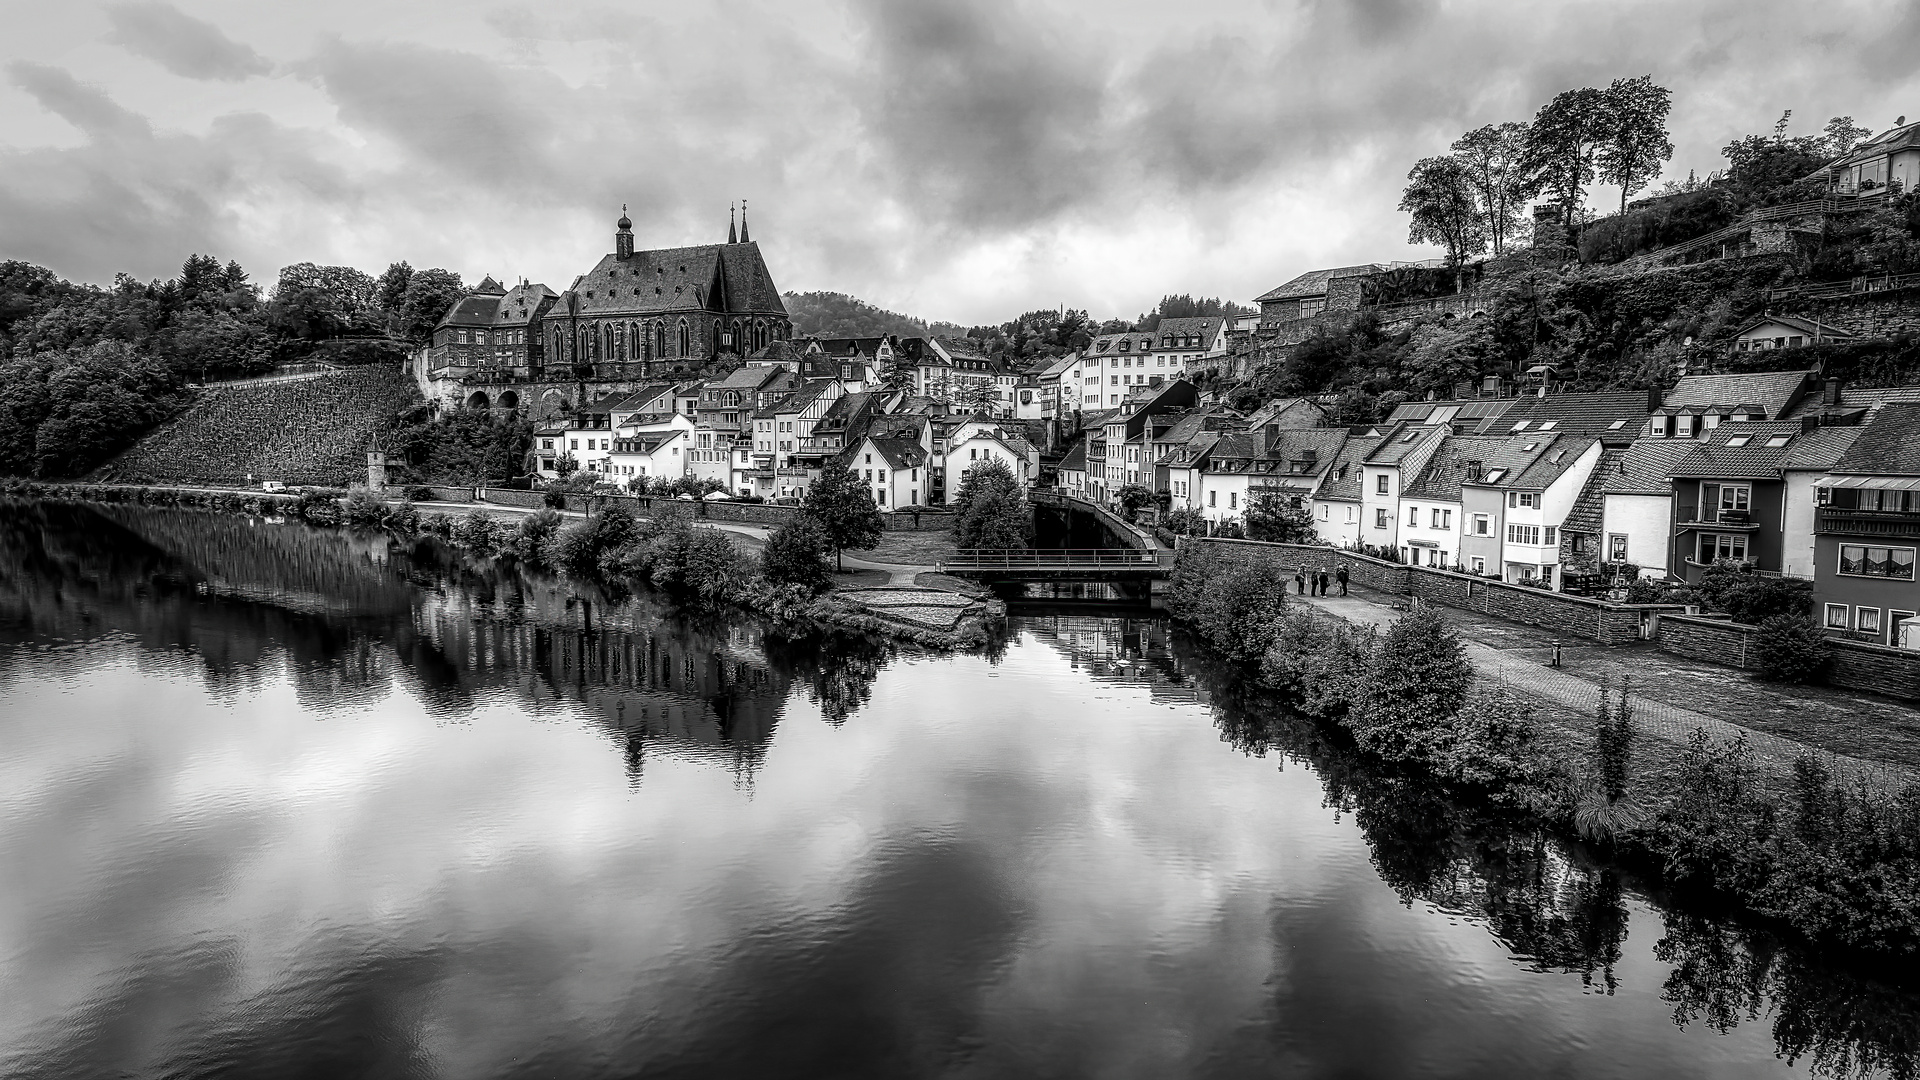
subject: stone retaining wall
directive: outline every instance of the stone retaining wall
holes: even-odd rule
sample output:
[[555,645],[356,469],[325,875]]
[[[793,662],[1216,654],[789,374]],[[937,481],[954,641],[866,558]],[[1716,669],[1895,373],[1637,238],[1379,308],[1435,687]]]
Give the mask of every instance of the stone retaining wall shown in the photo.
[[[1832,639],[1834,662],[1826,681],[1830,686],[1873,693],[1904,700],[1920,700],[1920,652],[1840,639]],[[1661,649],[1684,657],[1744,669],[1754,669],[1753,640],[1756,628],[1751,625],[1693,616],[1662,614],[1658,621],[1658,641]]]
[[[685,508],[700,519],[773,528],[785,523],[799,511],[796,507],[729,501],[681,500],[676,498],[624,495],[590,496],[570,492],[566,497],[566,509],[585,513],[592,499],[595,506],[617,503],[627,507],[638,516],[653,517],[656,502]],[[477,501],[499,505],[533,509],[544,507],[546,496],[544,491],[484,488],[473,489],[434,487],[435,497],[444,501]],[[921,514],[917,525],[911,513],[889,513],[881,515],[883,531],[939,532],[951,529],[952,513],[928,511]]]

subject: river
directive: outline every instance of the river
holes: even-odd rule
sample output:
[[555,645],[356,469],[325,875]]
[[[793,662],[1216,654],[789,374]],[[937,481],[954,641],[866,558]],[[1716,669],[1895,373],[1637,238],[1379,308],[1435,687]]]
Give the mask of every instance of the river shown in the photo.
[[748,622],[699,617],[382,535],[158,508],[0,503],[0,1075],[11,1077],[1242,1077],[1741,1077],[1912,1071],[1920,1038],[1920,997],[1776,945],[1756,930],[1654,904],[1627,878],[1579,851],[1363,770],[1278,704],[1251,697],[1165,623],[1148,615],[1020,611],[988,654],[932,657],[843,636],[788,641]]

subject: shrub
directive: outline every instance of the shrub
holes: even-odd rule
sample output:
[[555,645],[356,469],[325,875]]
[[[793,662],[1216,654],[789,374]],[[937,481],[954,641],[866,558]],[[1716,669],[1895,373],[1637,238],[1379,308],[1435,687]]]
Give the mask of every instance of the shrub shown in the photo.
[[442,538],[449,537],[453,527],[453,521],[451,517],[443,513],[429,513],[421,515],[420,521],[420,530],[424,533]]
[[1717,560],[1702,572],[1696,591],[1705,602],[1715,609],[1728,613],[1738,622],[1756,625],[1776,615],[1810,616],[1812,609],[1812,586],[1808,581],[1761,575],[1748,563]]
[[1284,582],[1261,566],[1244,565],[1228,568],[1213,577],[1201,596],[1192,620],[1196,629],[1214,645],[1234,661],[1247,662],[1261,659],[1280,635],[1285,607]]
[[1833,659],[1832,646],[1823,629],[1810,617],[1781,614],[1760,621],[1753,639],[1753,657],[1757,673],[1764,680],[1794,684],[1814,683],[1822,680]]
[[415,485],[408,490],[407,497],[415,501],[436,501],[437,497],[431,487],[420,485]]
[[420,513],[413,503],[409,502],[390,509],[384,524],[387,529],[401,533],[410,533],[416,531],[420,524]]
[[1504,683],[1488,692],[1473,694],[1459,714],[1453,738],[1437,762],[1441,774],[1454,783],[1480,789],[1495,803],[1538,812],[1549,810],[1555,800],[1556,772],[1546,748],[1540,744],[1538,720],[1532,703]]
[[541,563],[545,561],[553,537],[560,527],[563,519],[558,512],[550,508],[544,508],[536,512],[522,517],[507,544],[515,555],[528,562]]
[[816,519],[802,513],[782,525],[771,534],[761,557],[761,572],[769,582],[801,586],[813,594],[822,591],[831,583],[833,567],[829,557],[832,550],[831,540]]
[[1454,718],[1465,705],[1473,674],[1460,638],[1430,606],[1420,606],[1395,621],[1386,632],[1369,671],[1366,692],[1350,715],[1350,725],[1361,748],[1391,760],[1435,760],[1444,752]]
[[453,542],[478,554],[485,555],[493,553],[499,538],[498,526],[489,512],[477,508],[468,512],[454,527],[450,537]]
[[349,491],[344,504],[344,517],[349,524],[360,527],[379,527],[388,515],[388,505],[381,496],[365,487],[354,487]]
[[338,524],[341,519],[341,510],[339,502],[344,493],[336,489],[317,488],[303,491],[290,509],[293,515],[313,524],[326,525]]

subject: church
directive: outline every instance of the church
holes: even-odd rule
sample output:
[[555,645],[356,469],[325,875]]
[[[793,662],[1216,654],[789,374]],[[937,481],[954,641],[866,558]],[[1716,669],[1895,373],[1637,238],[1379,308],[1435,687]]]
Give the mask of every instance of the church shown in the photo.
[[614,249],[562,294],[543,319],[547,363],[583,366],[642,364],[645,376],[698,370],[727,355],[743,355],[791,336],[791,323],[757,244],[751,240],[743,217],[737,235],[731,220],[726,244],[635,251],[631,220],[623,212],[616,224]]
[[[523,284],[508,294],[490,279],[451,307],[416,360],[416,374],[427,397],[474,407],[531,408],[536,418],[583,405],[608,394],[627,392],[654,378],[700,374],[792,336],[792,323],[742,211],[737,228],[730,219],[726,243],[636,251],[632,223],[624,209],[615,226],[614,249],[557,296],[543,285]],[[495,338],[514,341],[512,347],[495,347]],[[511,302],[515,294],[525,294],[519,306]],[[520,325],[505,328],[502,318]]]

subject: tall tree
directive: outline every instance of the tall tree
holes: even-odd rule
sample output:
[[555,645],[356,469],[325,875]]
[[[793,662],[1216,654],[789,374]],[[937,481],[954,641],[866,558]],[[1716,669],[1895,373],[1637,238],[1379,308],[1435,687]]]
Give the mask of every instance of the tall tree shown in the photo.
[[455,272],[439,268],[412,272],[406,286],[400,310],[403,333],[412,340],[424,341],[431,335],[433,328],[465,291],[460,275]]
[[1579,88],[1561,92],[1538,111],[1528,131],[1525,165],[1536,191],[1547,192],[1562,209],[1563,220],[1572,223],[1584,201],[1586,185],[1595,178],[1595,155],[1605,132],[1606,92],[1593,88]]
[[1599,125],[1600,139],[1596,155],[1598,179],[1620,186],[1620,208],[1623,213],[1630,195],[1645,187],[1660,170],[1661,163],[1671,158],[1674,148],[1666,128],[1666,119],[1671,108],[1671,90],[1654,84],[1650,75],[1613,81],[1604,93]]
[[958,547],[997,550],[1019,550],[1031,546],[1033,531],[1032,512],[1024,491],[1005,462],[997,458],[988,458],[967,469],[954,499],[956,543]]
[[1496,125],[1487,125],[1466,134],[1450,146],[1463,167],[1479,202],[1493,253],[1497,256],[1505,253],[1507,240],[1531,191],[1529,179],[1523,166],[1529,128],[1526,123],[1509,122]]
[[1412,168],[1399,208],[1411,214],[1410,241],[1441,244],[1445,249],[1448,265],[1458,268],[1467,256],[1486,250],[1487,230],[1467,169],[1456,157],[1439,156],[1422,159]]
[[829,464],[823,469],[820,477],[808,488],[801,511],[817,520],[834,547],[837,568],[842,566],[841,555],[845,548],[870,549],[880,542],[882,522],[879,511],[866,487],[850,470],[839,464]]

